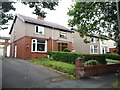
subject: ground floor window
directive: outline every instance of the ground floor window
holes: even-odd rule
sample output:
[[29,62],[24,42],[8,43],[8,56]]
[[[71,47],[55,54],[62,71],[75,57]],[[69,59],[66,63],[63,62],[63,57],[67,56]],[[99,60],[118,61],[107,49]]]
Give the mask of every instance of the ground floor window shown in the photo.
[[68,45],[67,43],[66,43],[58,43],[58,51],[62,51],[69,46]]
[[32,39],[32,52],[47,52],[47,40],[41,39]]
[[90,48],[90,54],[98,54],[99,53],[98,46],[97,45],[93,46],[95,45],[91,45]]
[[109,52],[108,48],[109,47],[106,46],[102,47],[102,54],[107,54],[105,53]]

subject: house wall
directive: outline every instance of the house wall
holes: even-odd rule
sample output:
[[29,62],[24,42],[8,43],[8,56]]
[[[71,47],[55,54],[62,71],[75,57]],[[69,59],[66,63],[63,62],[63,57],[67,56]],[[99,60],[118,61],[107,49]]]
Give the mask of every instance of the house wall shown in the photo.
[[[84,44],[84,39],[87,38],[89,41],[90,39],[90,37],[89,37],[81,38],[78,32],[75,31],[73,34],[73,50],[74,48],[75,52],[82,53],[90,54],[90,45],[97,45],[99,49],[100,49],[100,44],[99,46],[100,42],[96,40],[96,43],[92,42],[87,44],[85,42]],[[98,51],[100,54],[100,50]]]
[[14,41],[15,41],[25,36],[25,29],[26,27],[24,22],[23,22],[18,18],[17,18],[15,23],[14,26],[13,31],[12,29],[10,40],[12,44],[13,42]]
[[102,47],[104,47],[104,46],[108,47],[108,52],[111,52],[110,48],[116,48],[115,43],[115,41],[111,40],[104,40],[105,42],[105,44],[102,43],[102,40],[100,40],[100,54],[102,54]]
[[67,38],[66,39],[60,38],[60,30],[50,28],[46,27],[44,27],[44,35],[36,34],[35,31],[35,26],[37,26],[32,24],[26,23],[25,22],[26,27],[25,34],[25,36],[31,36],[36,37],[47,38],[51,38],[52,36],[52,39],[57,40],[71,41],[72,41],[72,36],[71,38],[72,33],[70,32],[66,32],[67,34]]
[[[16,58],[27,59],[34,59],[39,58],[37,59],[41,58],[46,57],[44,56],[48,54],[47,53],[35,52],[31,52],[31,45],[32,41],[31,43],[32,38],[37,38],[35,37],[34,37],[27,36],[23,37],[19,39],[16,41],[15,42],[15,46],[17,46],[17,51]],[[45,38],[40,38],[36,37],[39,39],[46,39],[47,41],[47,51],[52,51],[50,50],[57,51],[58,49],[58,45],[56,41],[56,40],[49,39]],[[72,49],[72,42],[68,42],[68,47],[71,51]],[[10,55],[12,55],[12,50],[11,53]],[[11,47],[12,49],[12,45],[11,43]],[[53,46],[52,44],[53,42]]]

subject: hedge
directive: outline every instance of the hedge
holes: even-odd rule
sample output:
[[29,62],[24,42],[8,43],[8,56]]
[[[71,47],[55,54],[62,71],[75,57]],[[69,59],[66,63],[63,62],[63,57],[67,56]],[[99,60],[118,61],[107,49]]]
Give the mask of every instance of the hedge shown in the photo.
[[68,63],[72,64],[76,64],[75,63],[76,58],[85,56],[84,60],[86,61],[91,60],[96,60],[101,64],[105,64],[108,62],[105,60],[105,56],[96,54],[92,55],[94,54],[83,54],[72,52],[65,52],[53,51],[49,51],[48,54],[53,57],[54,60]]
[[116,60],[120,60],[120,55],[114,54],[104,54],[102,55],[106,57],[105,58]]

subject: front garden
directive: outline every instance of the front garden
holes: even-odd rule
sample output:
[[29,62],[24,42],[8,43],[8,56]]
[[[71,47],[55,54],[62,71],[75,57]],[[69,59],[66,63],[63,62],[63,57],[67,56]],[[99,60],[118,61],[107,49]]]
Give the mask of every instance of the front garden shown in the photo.
[[[120,62],[119,60],[107,59],[106,59],[105,55],[97,55],[99,54],[95,55],[89,54],[84,54],[69,52],[63,52],[53,51],[49,51],[49,53],[50,57],[53,57],[51,58],[44,58],[36,60],[30,60],[28,61],[34,64],[40,65],[51,68],[52,69],[56,70],[63,73],[65,75],[71,76],[74,77],[76,76],[76,69],[75,62],[76,58],[81,57],[83,57],[85,64],[84,62],[85,67],[87,65],[96,65],[105,64],[108,62],[106,61],[115,62],[119,63]],[[115,56],[117,55],[110,57],[111,58],[113,57],[115,59],[119,58],[119,56]]]

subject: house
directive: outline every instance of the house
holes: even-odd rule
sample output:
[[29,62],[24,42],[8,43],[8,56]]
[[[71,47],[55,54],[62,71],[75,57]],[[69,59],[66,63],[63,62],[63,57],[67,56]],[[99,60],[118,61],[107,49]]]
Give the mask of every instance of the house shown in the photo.
[[[94,54],[104,54],[110,51],[112,49],[110,48],[115,48],[114,42],[115,43],[113,40],[108,40],[110,39],[102,40],[98,38],[100,37],[96,36],[92,36],[92,37],[89,35],[88,35],[83,38],[82,39],[77,31],[74,31],[73,36],[73,49],[76,50],[74,51],[79,53]],[[87,40],[91,42],[86,44],[85,42],[84,44],[84,39],[88,39]]]
[[53,23],[45,21],[43,18],[39,17],[37,19],[26,16],[25,16],[18,14],[17,13],[14,20],[9,33],[11,35],[10,40],[10,46],[11,46],[10,56],[23,59],[31,59],[42,58],[46,56],[49,50],[50,51],[62,51],[65,49],[63,48],[68,48],[71,52],[72,48],[72,31],[65,27],[58,24]]
[[10,46],[9,48],[9,43],[10,37],[6,37],[0,36],[0,57],[4,56],[8,56],[9,58]]

